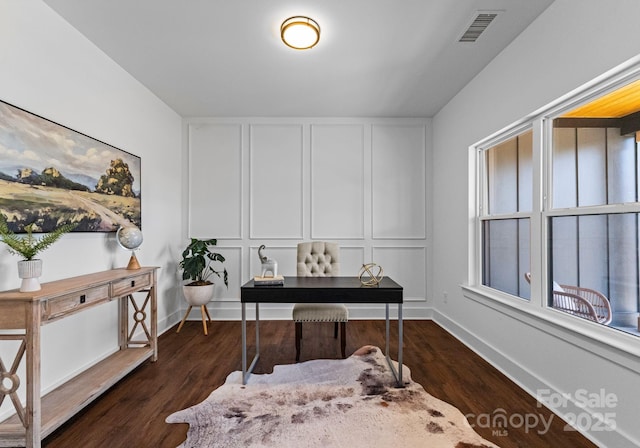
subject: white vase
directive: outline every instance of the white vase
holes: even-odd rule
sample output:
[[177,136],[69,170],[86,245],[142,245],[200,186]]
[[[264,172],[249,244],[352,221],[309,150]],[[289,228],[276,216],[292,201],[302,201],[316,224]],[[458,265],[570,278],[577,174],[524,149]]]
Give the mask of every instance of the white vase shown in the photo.
[[210,283],[209,285],[205,285],[193,286],[183,285],[183,292],[186,300],[189,305],[194,306],[200,306],[206,304],[212,299],[215,285]]
[[22,280],[20,291],[24,292],[39,291],[41,288],[38,278],[42,275],[42,259],[35,259],[33,260],[23,260],[18,262],[18,275]]

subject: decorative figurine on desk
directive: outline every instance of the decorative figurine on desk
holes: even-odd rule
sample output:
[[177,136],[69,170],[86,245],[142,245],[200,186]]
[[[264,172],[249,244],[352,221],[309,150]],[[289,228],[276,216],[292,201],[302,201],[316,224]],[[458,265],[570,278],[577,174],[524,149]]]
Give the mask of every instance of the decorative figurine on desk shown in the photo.
[[258,250],[258,255],[260,259],[261,263],[261,277],[266,277],[266,273],[269,272],[271,273],[271,277],[277,277],[277,273],[278,265],[276,260],[272,258],[265,256],[262,252],[266,247],[265,245],[261,245]]

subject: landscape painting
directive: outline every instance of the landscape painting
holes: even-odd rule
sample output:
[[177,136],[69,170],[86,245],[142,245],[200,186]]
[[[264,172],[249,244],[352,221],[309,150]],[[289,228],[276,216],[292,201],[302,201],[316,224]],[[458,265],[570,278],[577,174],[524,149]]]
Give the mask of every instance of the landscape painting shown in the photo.
[[16,233],[24,233],[27,225],[32,224],[33,232],[48,232],[65,223],[76,223],[75,232],[114,232],[122,225],[134,225],[141,228],[141,161],[139,157],[6,103],[0,100],[0,214],[4,215],[10,230]]

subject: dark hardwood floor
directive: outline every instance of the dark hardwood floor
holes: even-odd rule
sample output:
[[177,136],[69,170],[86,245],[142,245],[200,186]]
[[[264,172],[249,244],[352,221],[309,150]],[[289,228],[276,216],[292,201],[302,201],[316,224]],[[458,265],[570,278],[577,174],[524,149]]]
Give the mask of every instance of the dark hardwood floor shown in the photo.
[[[175,333],[175,327],[159,337],[159,360],[155,363],[147,362],[130,374],[92,404],[42,442],[46,448],[95,447],[175,447],[185,440],[187,424],[166,424],[165,419],[169,414],[200,402],[223,383],[230,372],[241,369],[241,322],[212,322],[208,336],[204,336],[201,322],[187,322],[179,334]],[[404,321],[404,364],[411,370],[411,377],[433,395],[455,406],[464,414],[482,416],[469,418],[479,434],[502,447],[592,447],[596,446],[576,432],[563,430],[566,423],[543,407],[537,407],[536,401],[503,375],[432,321]],[[293,363],[295,358],[294,325],[291,321],[261,321],[261,359],[255,370],[256,374],[270,372],[274,365]],[[333,338],[333,324],[305,325],[300,361],[318,358],[340,358],[340,343]],[[364,345],[376,345],[384,349],[384,321],[350,321],[347,326],[347,355]],[[483,418],[501,412],[508,416],[543,416],[545,422],[552,418],[550,428],[545,432],[543,422],[530,429],[518,424],[519,418],[511,419],[514,427],[500,428],[483,423]],[[392,339],[392,355],[396,360],[397,340]],[[254,327],[249,323],[249,334],[253,336]],[[397,331],[393,325],[392,336]]]

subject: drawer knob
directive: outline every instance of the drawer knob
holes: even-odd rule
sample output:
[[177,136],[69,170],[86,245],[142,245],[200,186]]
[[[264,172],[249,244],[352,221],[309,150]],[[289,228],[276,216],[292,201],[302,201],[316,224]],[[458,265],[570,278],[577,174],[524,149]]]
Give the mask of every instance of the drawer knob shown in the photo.
[[135,287],[135,280],[132,280],[131,283],[131,287]]
[[86,302],[86,294],[85,296],[84,294],[80,296],[80,303],[83,304]]

